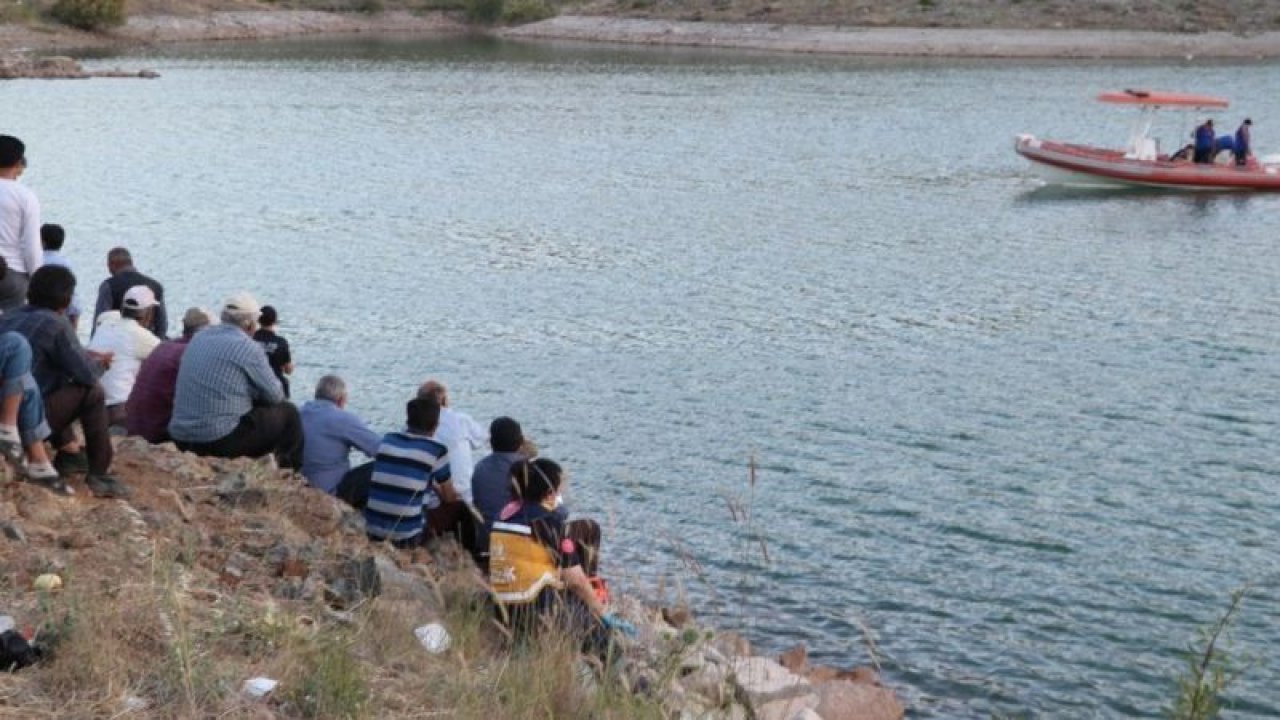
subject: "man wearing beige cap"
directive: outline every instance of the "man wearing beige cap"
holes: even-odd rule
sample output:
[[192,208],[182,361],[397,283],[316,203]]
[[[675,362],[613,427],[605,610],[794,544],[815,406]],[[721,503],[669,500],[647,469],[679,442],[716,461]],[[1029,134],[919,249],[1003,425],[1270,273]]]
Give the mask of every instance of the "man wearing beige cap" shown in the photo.
[[173,414],[168,426],[169,434],[180,448],[200,455],[220,457],[258,457],[272,452],[281,468],[299,469],[302,461],[303,434],[298,409],[286,400],[280,382],[275,376],[261,347],[252,340],[261,308],[249,293],[239,293],[227,299],[221,313],[221,324],[198,333],[189,343],[179,368],[175,391]]
[[161,342],[149,329],[158,304],[155,294],[148,286],[139,284],[129,288],[123,296],[121,309],[104,312],[98,317],[96,330],[88,347],[92,351],[112,354],[112,364],[100,378],[105,393],[109,422],[113,425],[125,426],[126,404],[142,363]]
[[172,415],[177,374],[184,354],[193,335],[215,322],[208,310],[193,306],[184,313],[182,337],[161,343],[142,363],[127,401],[125,422],[128,434],[142,437],[152,444],[169,441],[168,425]]

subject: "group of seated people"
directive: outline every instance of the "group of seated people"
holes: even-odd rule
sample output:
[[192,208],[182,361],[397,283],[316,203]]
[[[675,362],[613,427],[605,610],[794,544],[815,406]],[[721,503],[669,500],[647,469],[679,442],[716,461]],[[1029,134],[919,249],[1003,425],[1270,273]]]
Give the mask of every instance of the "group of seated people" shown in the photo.
[[[123,290],[119,308],[101,314],[88,347],[82,346],[68,316],[77,280],[69,268],[47,263],[29,277],[26,304],[0,315],[0,453],[20,464],[26,480],[60,494],[74,494],[65,477],[77,471],[68,456],[84,455],[87,488],[97,497],[129,497],[130,491],[112,472],[112,426],[155,443],[171,441],[183,450],[214,457],[274,457],[280,467],[299,471],[315,489],[340,497],[363,511],[369,539],[412,549],[437,538],[454,537],[491,577],[495,600],[509,621],[525,627],[550,614],[567,621],[596,647],[613,631],[630,627],[607,612],[607,590],[597,574],[601,530],[593,520],[570,520],[562,500],[566,477],[558,463],[536,456],[516,420],[501,416],[486,429],[450,406],[447,387],[436,381],[425,382],[406,405],[404,428],[379,436],[347,408],[346,382],[334,375],[325,375],[301,411],[289,401],[261,346],[253,338],[262,309],[251,295],[240,293],[226,299],[217,321],[198,307],[186,311],[181,338],[163,340],[155,333],[156,292],[144,283]],[[348,457],[354,448],[373,459],[352,469]],[[473,465],[471,452],[489,443],[494,451]],[[81,445],[72,426],[78,421],[84,437]]]
[[[506,620],[521,628],[530,629],[550,616],[598,650],[604,646],[611,630],[630,631],[630,626],[607,612],[608,590],[597,574],[601,533],[599,525],[590,519],[570,520],[562,498],[567,477],[557,462],[537,457],[518,422],[508,417],[495,418],[487,431],[465,414],[450,408],[447,388],[434,380],[426,381],[406,404],[404,428],[378,437],[347,408],[347,390],[341,378],[329,374],[318,381],[314,398],[301,408],[305,439],[302,472],[310,484],[363,510],[368,537],[402,548],[417,548],[437,538],[455,538],[489,575],[497,604]],[[493,451],[472,467],[471,452],[488,442]],[[347,457],[354,448],[373,459],[351,468]]]
[[[0,348],[4,353],[5,401],[19,410],[16,418],[0,414],[0,451],[22,463],[25,479],[62,495],[75,493],[65,478],[84,471],[86,487],[97,497],[129,497],[129,488],[112,473],[112,425],[153,442],[173,441],[182,449],[209,456],[232,457],[274,454],[282,467],[301,467],[302,433],[298,409],[287,401],[260,345],[252,340],[260,309],[251,296],[242,293],[227,300],[219,325],[199,307],[186,312],[182,338],[163,341],[152,327],[159,305],[155,291],[143,283],[122,291],[119,307],[100,314],[90,345],[83,347],[67,315],[77,286],[74,274],[66,266],[45,264],[29,277],[26,304],[0,314]],[[46,439],[57,452],[50,463]],[[78,421],[83,437],[82,443],[72,428]]]

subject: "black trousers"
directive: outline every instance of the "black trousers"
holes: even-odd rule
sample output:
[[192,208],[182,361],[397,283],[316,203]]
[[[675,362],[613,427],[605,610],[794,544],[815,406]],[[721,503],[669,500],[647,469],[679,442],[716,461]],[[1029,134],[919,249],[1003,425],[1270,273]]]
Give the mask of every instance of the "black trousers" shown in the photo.
[[265,406],[256,407],[242,417],[239,423],[231,433],[215,441],[205,443],[177,441],[176,445],[181,449],[205,456],[230,458],[241,457],[260,457],[272,452],[281,468],[299,469],[302,463],[303,435],[299,412],[293,404],[286,401]]

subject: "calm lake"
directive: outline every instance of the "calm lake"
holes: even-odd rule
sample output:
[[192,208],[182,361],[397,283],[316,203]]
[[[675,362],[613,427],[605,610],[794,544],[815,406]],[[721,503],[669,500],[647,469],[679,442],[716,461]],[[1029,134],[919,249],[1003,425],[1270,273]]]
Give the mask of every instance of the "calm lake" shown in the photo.
[[[744,629],[765,651],[805,642],[820,662],[867,664],[869,632],[887,681],[900,689],[915,718],[1156,716],[1170,702],[1187,643],[1226,608],[1232,589],[1253,584],[1233,633],[1235,654],[1256,661],[1230,694],[1233,718],[1280,716],[1280,301],[1280,196],[1062,193],[1038,189],[1011,144],[1019,131],[1077,141],[1122,142],[1131,115],[1091,101],[1102,90],[1136,86],[1224,94],[1238,104],[1217,118],[1224,131],[1251,115],[1259,152],[1280,152],[1277,64],[984,62],[846,59],[446,41],[367,40],[180,47],[93,61],[92,67],[156,68],[160,80],[14,81],[3,83],[3,131],[24,138],[47,221],[61,222],[89,304],[112,245],[130,246],[140,267],[166,284],[172,316],[245,288],[277,307],[298,363],[293,388],[304,400],[320,375],[336,371],[351,382],[353,407],[381,431],[399,425],[404,401],[427,375],[449,383],[457,407],[483,421],[507,413],[572,473],[571,505],[607,526],[606,570],[622,588],[694,600],[705,622]],[[1196,118],[1171,116],[1161,147],[1181,146]]]

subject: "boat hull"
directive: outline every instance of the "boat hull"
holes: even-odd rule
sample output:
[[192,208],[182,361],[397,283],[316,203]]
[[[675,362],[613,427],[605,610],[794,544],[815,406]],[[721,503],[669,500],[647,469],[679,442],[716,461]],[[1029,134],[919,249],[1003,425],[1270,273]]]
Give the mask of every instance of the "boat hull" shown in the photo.
[[1254,162],[1246,166],[1199,164],[1162,158],[1154,160],[1140,160],[1128,158],[1120,151],[1039,139],[1029,135],[1019,135],[1015,142],[1015,150],[1032,164],[1047,183],[1079,187],[1109,188],[1122,187],[1141,187],[1196,191],[1244,191],[1248,192],[1267,191],[1280,192],[1280,167]]

